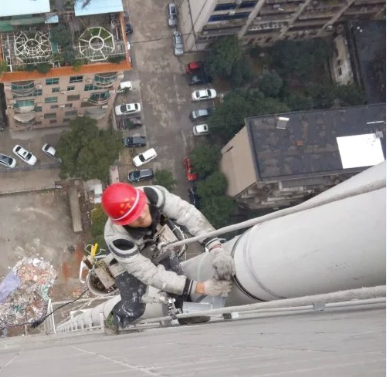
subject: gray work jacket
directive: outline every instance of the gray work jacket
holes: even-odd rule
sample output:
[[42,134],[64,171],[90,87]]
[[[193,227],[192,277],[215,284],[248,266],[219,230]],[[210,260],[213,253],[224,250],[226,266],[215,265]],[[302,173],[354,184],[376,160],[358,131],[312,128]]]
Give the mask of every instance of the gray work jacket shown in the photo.
[[[145,284],[167,292],[178,294],[188,293],[192,284],[187,277],[178,275],[172,271],[166,271],[163,265],[155,265],[147,254],[144,245],[144,239],[133,238],[124,227],[115,224],[109,219],[105,226],[104,235],[105,241],[111,253],[115,255],[116,260],[124,267],[127,272],[133,275]],[[215,230],[202,213],[193,206],[179,197],[171,193],[162,186],[146,186],[138,188],[144,191],[148,199],[148,203],[151,203],[158,208],[163,215],[173,220],[178,224],[185,227],[192,236],[199,236]],[[117,250],[111,242],[119,239],[124,239],[132,242],[137,246],[130,250]]]

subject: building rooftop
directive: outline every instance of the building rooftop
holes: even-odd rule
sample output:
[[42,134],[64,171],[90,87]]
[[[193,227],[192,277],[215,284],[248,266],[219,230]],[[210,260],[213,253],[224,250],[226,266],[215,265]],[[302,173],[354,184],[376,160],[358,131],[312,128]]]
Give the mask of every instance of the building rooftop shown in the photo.
[[24,15],[29,15],[50,12],[50,0],[14,0],[12,1],[0,1],[0,17],[4,17]]
[[113,13],[118,12],[122,12],[123,10],[122,0],[76,0],[74,6],[75,16],[83,16],[99,14]]
[[[386,105],[382,104],[325,110],[286,113],[279,116],[287,119],[285,129],[277,129],[277,115],[268,116],[250,117],[245,120],[251,142],[252,150],[255,155],[255,168],[258,180],[264,180],[306,178],[321,175],[325,173],[338,173],[344,170],[343,164],[349,166],[344,160],[343,150],[348,151],[344,146],[340,151],[337,138],[349,136],[372,134],[376,148],[382,149],[378,156],[382,154],[384,159],[386,155],[385,145],[386,129]],[[359,165],[345,169],[345,173],[355,173],[363,170],[367,162],[363,162],[363,167]]]

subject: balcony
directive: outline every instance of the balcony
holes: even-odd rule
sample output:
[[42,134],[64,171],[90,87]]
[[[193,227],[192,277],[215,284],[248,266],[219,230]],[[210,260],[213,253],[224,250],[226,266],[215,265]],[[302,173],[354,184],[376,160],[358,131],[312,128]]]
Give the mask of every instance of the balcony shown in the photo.
[[20,95],[25,95],[23,96],[31,95],[35,90],[35,86],[34,81],[25,81],[21,82],[11,83],[11,89],[13,93]]
[[89,100],[88,98],[88,103],[92,104],[93,105],[102,105],[107,104],[111,96],[109,91],[101,93],[95,93],[91,94]]
[[14,108],[15,112],[23,114],[29,113],[35,110],[35,105],[34,100],[22,100],[20,101],[16,101]]
[[116,80],[117,76],[117,72],[113,72],[115,73],[97,74],[95,75],[93,84],[98,87],[101,88],[108,88],[112,86]]
[[14,115],[14,119],[16,124],[26,126],[30,126],[34,124],[35,122],[35,113],[30,113],[26,114],[16,114]]

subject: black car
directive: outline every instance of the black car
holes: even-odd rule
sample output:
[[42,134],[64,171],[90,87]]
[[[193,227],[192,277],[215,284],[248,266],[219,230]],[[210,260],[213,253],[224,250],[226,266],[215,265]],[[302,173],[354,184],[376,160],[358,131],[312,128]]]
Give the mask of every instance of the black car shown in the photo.
[[128,175],[128,181],[132,183],[141,181],[145,180],[149,180],[153,178],[154,174],[152,169],[140,169],[142,170],[137,170],[129,172]]
[[147,142],[146,141],[146,137],[139,136],[135,136],[133,137],[125,137],[123,138],[123,142],[126,147],[142,147],[146,146]]
[[190,203],[194,205],[197,209],[200,209],[200,199],[201,199],[199,195],[197,194],[197,190],[196,186],[194,186],[188,189],[188,194]]
[[137,117],[133,117],[129,118],[126,118],[117,120],[118,128],[121,129],[135,129],[141,127],[143,124],[141,118]]
[[212,78],[205,73],[203,72],[198,72],[193,74],[189,76],[189,86],[198,85],[206,84],[212,82]]
[[126,23],[125,26],[125,31],[126,35],[129,35],[133,33],[133,28],[131,24],[130,23]]

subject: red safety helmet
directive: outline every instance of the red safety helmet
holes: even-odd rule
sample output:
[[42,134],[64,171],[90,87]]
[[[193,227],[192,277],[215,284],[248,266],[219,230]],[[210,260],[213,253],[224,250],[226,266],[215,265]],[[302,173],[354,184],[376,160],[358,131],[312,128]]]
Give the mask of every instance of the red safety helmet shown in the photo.
[[106,214],[107,214],[114,224],[121,225],[127,225],[139,218],[144,209],[147,202],[147,198],[144,192],[126,183],[115,183],[107,187],[102,196],[102,207]]

